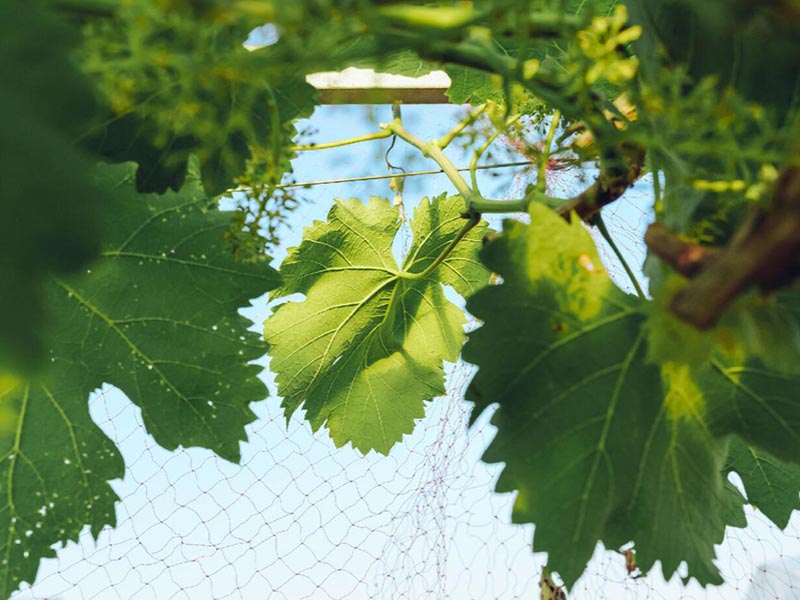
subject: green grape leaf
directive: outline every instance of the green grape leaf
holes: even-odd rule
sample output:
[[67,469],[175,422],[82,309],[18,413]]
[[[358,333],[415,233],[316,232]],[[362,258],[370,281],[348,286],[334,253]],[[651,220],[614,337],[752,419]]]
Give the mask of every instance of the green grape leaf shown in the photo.
[[721,515],[723,520],[729,527],[744,528],[747,526],[747,519],[743,509],[743,505],[746,501],[738,489],[731,482],[726,480],[724,485],[728,498],[724,507],[721,508]]
[[452,104],[467,104],[478,105],[488,101],[492,101],[498,104],[504,103],[505,96],[503,90],[502,81],[499,77],[476,69],[454,65],[446,65],[445,71],[450,79],[451,83],[446,93]]
[[111,200],[94,185],[91,163],[70,141],[89,126],[95,108],[91,86],[69,60],[72,45],[71,32],[43,10],[38,2],[3,2],[0,6],[0,37],[3,41],[3,51],[0,55],[0,77],[5,83],[0,90],[0,199],[0,340],[0,367],[28,372],[41,363],[43,352],[41,339],[45,318],[41,286],[49,273],[64,273],[78,268],[96,255],[99,249],[103,209]]
[[784,373],[765,367],[759,359],[726,362],[724,358],[717,356],[709,369],[698,376],[698,384],[703,388],[708,404],[708,423],[717,435],[732,433],[739,434],[747,443],[767,451],[782,460],[800,462],[800,404],[797,400],[796,392],[800,383],[800,377]]
[[[756,311],[748,311],[748,298],[742,299],[744,315],[733,314],[725,325],[732,327],[727,336],[721,335],[707,361],[693,370],[693,379],[702,391],[706,408],[705,421],[717,437],[736,433],[750,445],[764,450],[782,460],[800,463],[800,403],[796,398],[796,391],[800,385],[800,374],[793,360],[797,352],[795,339],[800,313],[800,286],[796,286],[783,290]],[[763,313],[756,321],[758,325],[755,337],[746,332],[748,324],[759,312]],[[782,329],[784,334],[780,342],[776,342]]]
[[160,196],[135,193],[135,165],[100,166],[98,184],[113,190],[116,201],[109,209],[110,216],[100,258],[78,275],[51,277],[44,290],[50,320],[49,359],[43,372],[28,380],[0,377],[0,501],[6,526],[0,537],[0,596],[7,597],[22,581],[33,581],[40,558],[55,555],[50,545],[75,540],[86,523],[95,537],[104,525],[115,525],[115,494],[106,481],[123,476],[122,457],[88,415],[87,394],[105,382],[119,387],[141,408],[144,423],[157,442],[168,449],[190,445],[210,448],[226,459],[237,460],[245,425],[255,419],[248,403],[265,398],[265,386],[257,378],[260,368],[248,363],[264,354],[265,347],[256,333],[247,331],[249,321],[237,313],[240,306],[278,285],[278,274],[265,264],[240,264],[227,254],[222,236],[230,220],[204,193],[196,167],[192,162],[184,189]]
[[635,541],[638,562],[644,572],[660,559],[668,578],[684,559],[692,576],[705,583],[721,581],[713,564],[714,544],[722,540],[726,523],[741,522],[741,503],[737,511],[721,476],[725,446],[713,438],[704,420],[703,400],[682,368],[662,368],[648,363],[643,328],[642,301],[626,295],[613,285],[602,265],[591,237],[580,222],[568,224],[543,205],[530,207],[531,226],[507,220],[503,234],[488,246],[481,258],[504,279],[502,285],[482,289],[467,301],[468,311],[484,321],[483,327],[470,334],[463,358],[480,366],[466,396],[476,404],[475,415],[494,402],[501,404],[491,421],[499,429],[483,460],[506,463],[497,485],[497,492],[518,491],[512,518],[516,522],[535,523],[535,549],[549,552],[548,564],[571,586],[582,573],[599,540],[613,546]]
[[430,202],[425,198],[417,208],[411,226],[414,240],[400,270],[391,250],[401,223],[396,212],[385,199],[371,198],[367,206],[356,199],[335,202],[325,222],[318,222],[306,230],[302,244],[290,250],[280,269],[285,283],[271,295],[275,298],[304,293],[305,300],[284,302],[265,323],[265,339],[270,346],[271,366],[288,419],[302,403],[314,431],[326,424],[337,447],[350,441],[358,450],[387,453],[394,444],[413,429],[414,420],[424,416],[424,401],[444,393],[443,361],[456,361],[464,339],[465,314],[447,299],[442,285],[450,286],[465,297],[489,282],[489,273],[476,259],[486,227],[484,222],[470,230],[447,258],[428,275],[416,279],[456,237],[465,223],[459,214],[464,201],[443,195]]
[[7,524],[0,531],[0,597],[8,598],[24,580],[33,583],[41,558],[55,558],[54,544],[77,540],[85,525],[89,524],[92,535],[96,537],[104,526],[116,526],[115,503],[118,497],[107,482],[124,476],[123,460],[116,447],[90,418],[86,396],[97,384],[97,379],[89,375],[86,365],[66,355],[60,355],[51,362],[45,372],[32,381],[25,381],[8,376],[0,377],[0,479],[0,521]]
[[800,508],[800,465],[781,461],[767,453],[750,446],[736,436],[731,439],[725,470],[736,472],[741,478],[747,494],[747,502],[758,509],[781,529],[786,527],[793,511]]
[[160,196],[136,194],[132,164],[103,168],[101,182],[115,191],[121,207],[109,224],[108,238],[100,258],[83,277],[55,280],[50,296],[61,317],[79,325],[71,336],[61,336],[60,347],[90,366],[100,380],[118,386],[141,408],[146,428],[164,448],[173,449],[180,445],[208,447],[227,460],[239,460],[239,441],[244,439],[244,426],[255,419],[248,403],[265,398],[265,386],[256,378],[261,368],[248,363],[266,352],[257,334],[247,331],[250,322],[237,313],[239,308],[280,284],[277,272],[264,263],[240,263],[228,252],[223,236],[231,217],[216,208],[216,201],[205,194],[199,173],[193,161],[183,189]]
[[689,574],[703,584],[722,584],[722,579],[712,560],[715,555],[712,545],[722,543],[725,525],[743,527],[746,523],[740,494],[732,492],[722,476],[728,441],[714,436],[704,419],[705,406],[702,393],[693,380],[690,369],[683,365],[667,364],[662,367],[665,394],[660,414],[651,426],[638,458],[637,477],[623,521],[614,525],[619,529],[617,541],[627,542],[626,534],[636,541],[638,565],[643,572],[649,571],[657,560],[661,561],[663,572],[668,579],[677,569],[683,559],[689,564]]

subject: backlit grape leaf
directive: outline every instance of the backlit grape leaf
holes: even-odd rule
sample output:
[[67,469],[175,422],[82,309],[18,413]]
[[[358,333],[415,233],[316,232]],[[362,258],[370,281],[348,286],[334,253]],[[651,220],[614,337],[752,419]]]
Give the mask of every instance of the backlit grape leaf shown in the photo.
[[800,465],[781,461],[767,453],[749,446],[734,435],[730,443],[726,465],[726,471],[736,472],[741,478],[747,494],[747,501],[775,523],[781,529],[785,528],[793,511],[800,508]]
[[270,346],[271,365],[288,418],[302,404],[314,431],[326,424],[337,447],[349,442],[364,453],[371,449],[384,453],[413,428],[414,419],[424,416],[424,401],[444,393],[443,361],[456,361],[464,339],[465,315],[446,298],[442,284],[451,286],[459,293],[467,296],[488,282],[489,273],[476,259],[486,225],[482,223],[472,229],[449,256],[428,276],[414,279],[439,256],[466,223],[459,215],[464,203],[460,198],[440,196],[430,202],[425,198],[415,212],[411,227],[414,240],[401,270],[397,265],[391,249],[401,224],[396,210],[384,199],[371,198],[367,206],[355,199],[337,201],[325,222],[317,222],[306,230],[302,244],[291,250],[280,268],[285,283],[273,293],[273,298],[304,293],[304,301],[289,301],[279,306],[265,324],[265,338]]
[[88,415],[87,394],[105,382],[121,388],[140,409],[148,431],[164,448],[199,446],[212,449],[225,459],[237,461],[245,426],[256,418],[248,403],[265,398],[266,388],[257,378],[260,367],[248,364],[266,351],[257,334],[246,330],[251,323],[236,311],[280,282],[277,273],[265,264],[238,264],[227,251],[222,235],[230,220],[203,191],[195,163],[181,192],[161,196],[136,194],[134,185],[135,165],[101,166],[99,183],[115,192],[101,257],[80,275],[51,278],[45,289],[53,336],[48,338],[49,356],[45,370],[33,380],[0,377],[0,509],[7,524],[0,534],[0,597],[6,597],[23,581],[33,581],[40,558],[54,555],[50,545],[75,539],[86,523],[95,536],[103,525],[115,525],[114,493],[106,481],[123,476],[122,457]]
[[531,226],[507,220],[503,235],[488,245],[481,258],[503,278],[503,284],[481,290],[468,300],[467,309],[485,324],[470,335],[463,358],[480,366],[466,397],[476,403],[475,416],[494,401],[501,404],[492,421],[499,429],[483,460],[506,463],[496,489],[501,492],[518,490],[512,520],[535,524],[535,550],[549,552],[548,564],[570,585],[581,575],[599,540],[612,547],[635,541],[638,562],[644,572],[660,559],[668,578],[683,560],[687,561],[690,575],[705,583],[721,581],[712,562],[715,544],[723,539],[725,520],[738,514],[721,475],[725,446],[713,438],[704,422],[704,404],[686,372],[647,364],[641,301],[624,294],[614,286],[605,271],[590,236],[581,223],[568,224],[545,207],[535,204],[530,210]]
[[45,317],[42,302],[42,284],[48,273],[62,273],[74,270],[96,255],[99,249],[103,208],[111,200],[94,185],[91,162],[73,146],[72,139],[85,131],[92,119],[95,107],[91,85],[68,60],[72,45],[71,32],[43,10],[40,2],[7,1],[0,4],[0,37],[3,49],[0,55],[0,110],[0,225],[0,367],[29,372],[42,358],[41,336]]
[[229,460],[239,460],[239,441],[244,439],[244,426],[256,418],[247,405],[266,396],[265,386],[256,378],[261,368],[247,363],[263,355],[266,348],[255,333],[246,331],[250,322],[236,311],[279,284],[279,274],[265,263],[243,263],[235,260],[222,237],[231,219],[205,193],[194,161],[182,190],[161,195],[137,195],[134,186],[134,169],[131,164],[103,168],[101,182],[114,191],[121,206],[109,223],[108,238],[100,258],[82,277],[55,280],[50,291],[51,305],[56,306],[62,319],[78,325],[73,335],[61,336],[58,347],[88,365],[99,380],[118,386],[141,408],[146,428],[164,448],[173,449],[180,445],[208,447]]

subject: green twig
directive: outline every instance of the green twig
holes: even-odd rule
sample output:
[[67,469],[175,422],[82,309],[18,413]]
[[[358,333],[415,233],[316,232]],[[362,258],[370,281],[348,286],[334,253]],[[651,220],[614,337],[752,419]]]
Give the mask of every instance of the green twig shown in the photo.
[[506,213],[527,212],[529,207],[532,202],[536,202],[541,203],[555,210],[564,203],[564,199],[549,196],[537,189],[533,188],[522,198],[507,200],[480,199],[473,201],[471,207],[475,212],[484,213]]
[[383,139],[390,137],[393,133],[385,128],[380,130],[360,136],[325,143],[304,145],[292,146],[289,150],[296,152],[318,150],[337,148],[368,141]]
[[436,142],[427,142],[419,138],[407,131],[399,120],[396,119],[392,122],[385,125],[386,130],[396,135],[401,139],[420,150],[423,155],[435,161],[450,180],[462,197],[468,210],[472,209],[470,203],[475,199],[476,194],[461,176],[458,170],[443,152]]
[[476,194],[480,194],[477,180],[476,171],[478,169],[477,162],[495,140],[500,135],[509,127],[519,119],[522,115],[514,115],[506,120],[502,130],[497,130],[489,136],[484,144],[478,149],[473,151],[473,157],[470,164],[470,174],[472,187]]
[[400,272],[399,277],[404,279],[413,280],[418,280],[427,278],[451,253],[462,239],[466,236],[468,232],[480,222],[480,213],[473,213],[455,237],[435,260],[429,266],[419,273],[414,273]]
[[469,112],[467,116],[463,119],[453,128],[443,136],[436,141],[439,148],[444,149],[459,135],[469,126],[474,123],[483,112],[485,112],[487,106],[485,103],[480,105],[473,111]]
[[653,182],[654,204],[654,209],[656,214],[660,214],[663,208],[662,193],[661,191],[660,174],[658,166],[654,164],[652,172]]
[[639,297],[645,301],[646,297],[639,283],[620,250],[614,241],[604,222],[600,213],[596,213],[592,218],[591,223],[596,226],[619,260],[633,285]]
[[550,125],[547,136],[545,140],[540,159],[536,184],[536,188],[546,193],[546,175],[547,167],[550,157],[552,143],[561,117],[560,110],[555,110]]
[[474,200],[470,205],[470,209],[478,213],[510,213],[527,212],[530,202],[530,198],[526,198],[510,200],[496,200],[486,199]]

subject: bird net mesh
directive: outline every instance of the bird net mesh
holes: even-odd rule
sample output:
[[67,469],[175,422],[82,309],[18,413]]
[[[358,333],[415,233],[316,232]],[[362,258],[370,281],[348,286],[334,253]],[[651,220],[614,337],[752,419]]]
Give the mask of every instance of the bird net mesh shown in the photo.
[[[430,402],[416,430],[386,456],[335,447],[323,430],[313,433],[299,411],[287,423],[277,397],[252,405],[259,418],[248,427],[240,465],[231,464],[200,448],[165,451],[146,432],[139,409],[113,387],[102,388],[89,399],[92,417],[121,450],[126,462],[125,478],[111,483],[119,496],[116,528],[105,528],[95,542],[86,529],[78,542],[59,549],[56,558],[43,560],[35,582],[13,595],[14,600],[45,599],[77,600],[334,599],[540,599],[539,576],[547,556],[531,551],[534,527],[511,524],[512,494],[495,495],[493,488],[502,466],[482,463],[479,458],[495,434],[488,410],[468,429],[471,406],[462,399],[474,368],[461,363],[448,366],[448,394]],[[796,518],[781,532],[756,510],[748,509],[748,528],[730,529],[717,554],[725,585],[707,588],[662,579],[658,567],[644,578],[630,575],[623,555],[598,547],[585,574],[567,595],[573,599],[624,600],[752,600],[800,598],[800,523]],[[644,180],[604,213],[606,223],[641,278],[642,231],[651,218],[649,184]],[[320,172],[344,176],[367,175],[382,167],[386,146],[302,157],[295,164],[295,178],[319,179]],[[334,196],[389,195],[385,181],[348,183],[314,188],[283,238],[287,246],[298,243],[303,224],[324,216]],[[307,124],[333,139],[358,134],[375,126],[369,114],[356,107],[321,108]],[[404,108],[407,126],[430,134],[450,127],[460,108]],[[448,188],[442,176],[408,179],[403,197],[410,206],[423,195]],[[531,169],[518,169],[513,175],[485,176],[488,188],[496,181],[513,197],[535,176]],[[622,287],[631,287],[610,249],[597,240],[611,273]],[[547,186],[560,194],[574,185],[569,171],[552,170]],[[397,150],[391,161],[409,170],[429,167],[413,154]],[[258,324],[267,313],[266,299],[260,299],[244,312]],[[279,259],[286,247],[274,252]]]

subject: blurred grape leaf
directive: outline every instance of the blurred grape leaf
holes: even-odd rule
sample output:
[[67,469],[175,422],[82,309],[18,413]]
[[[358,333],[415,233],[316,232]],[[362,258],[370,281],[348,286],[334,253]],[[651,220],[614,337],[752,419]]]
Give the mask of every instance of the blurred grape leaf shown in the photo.
[[103,210],[111,199],[94,185],[91,162],[72,145],[72,140],[88,128],[95,110],[92,88],[68,58],[73,45],[73,33],[44,10],[40,2],[7,1],[0,4],[0,37],[3,41],[3,50],[0,54],[0,78],[4,83],[0,91],[0,213],[0,340],[0,371],[8,368],[28,372],[42,359],[41,337],[45,317],[42,304],[42,282],[48,273],[62,273],[74,270],[96,255],[99,248]]
[[[121,4],[112,18],[98,19],[85,28],[85,39],[80,54],[83,67],[97,82],[108,105],[109,119],[83,140],[86,147],[114,161],[134,160],[140,164],[136,182],[139,190],[163,192],[166,188],[179,189],[184,179],[190,154],[198,157],[206,192],[215,196],[234,186],[253,153],[266,148],[279,150],[288,144],[295,132],[290,122],[310,115],[315,105],[317,92],[300,74],[284,69],[278,80],[271,79],[269,62],[264,60],[263,49],[250,52],[243,45],[251,29],[264,23],[243,3],[210,2],[194,3],[145,1]],[[284,168],[289,161],[274,160],[274,168]]]
[[486,224],[475,226],[441,265],[426,277],[413,279],[433,262],[466,223],[459,214],[464,202],[458,197],[441,196],[431,201],[424,199],[415,212],[411,227],[415,239],[400,270],[391,250],[401,223],[396,212],[385,199],[371,198],[367,206],[355,199],[335,202],[326,222],[317,222],[306,231],[301,245],[292,249],[280,268],[285,284],[273,292],[272,298],[304,294],[304,301],[286,301],[265,323],[265,339],[270,346],[271,364],[288,418],[302,405],[314,430],[326,424],[337,447],[349,442],[364,453],[372,449],[385,453],[413,427],[414,419],[424,417],[424,402],[445,392],[443,361],[456,361],[464,339],[465,314],[447,299],[442,285],[452,286],[459,294],[468,295],[488,282],[489,274],[476,258]]
[[629,0],[628,5],[632,21],[643,26],[644,34],[636,46],[637,54],[642,58],[644,71],[652,77],[658,77],[659,50],[664,49],[670,61],[687,65],[691,75],[697,80],[710,75],[716,77],[722,86],[732,85],[747,98],[784,112],[795,102],[800,90],[800,73],[797,68],[797,58],[800,54],[800,38],[797,34],[797,27],[800,22],[800,8],[790,2],[751,0]]

